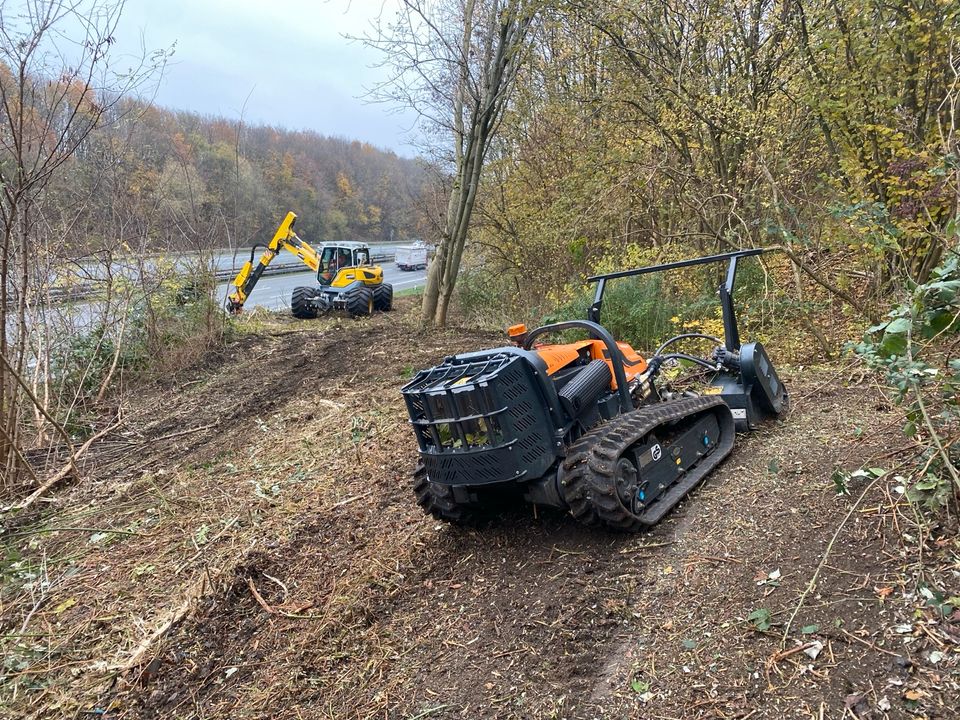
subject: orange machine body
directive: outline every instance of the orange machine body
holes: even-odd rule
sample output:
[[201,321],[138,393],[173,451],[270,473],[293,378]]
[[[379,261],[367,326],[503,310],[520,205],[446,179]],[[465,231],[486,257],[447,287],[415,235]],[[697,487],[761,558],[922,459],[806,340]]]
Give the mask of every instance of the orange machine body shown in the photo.
[[[562,344],[535,344],[533,350],[547,363],[547,373],[551,375],[572,364],[584,360],[603,360],[610,366],[611,374],[611,389],[617,390],[614,369],[605,345],[601,340],[585,340],[577,342]],[[647,364],[644,358],[634,351],[628,343],[618,342],[620,350],[624,357],[624,371],[628,381],[645,372],[647,368]]]

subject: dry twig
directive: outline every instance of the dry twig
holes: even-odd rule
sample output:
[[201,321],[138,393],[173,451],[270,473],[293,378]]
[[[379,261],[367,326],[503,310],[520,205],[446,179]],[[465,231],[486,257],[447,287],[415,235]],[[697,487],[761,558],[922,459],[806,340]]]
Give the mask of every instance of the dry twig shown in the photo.
[[76,472],[75,462],[90,448],[92,444],[119,426],[123,421],[118,421],[89,438],[81,447],[71,454],[70,461],[32,493],[20,502],[0,509],[0,512],[4,513],[14,510],[24,510],[29,508],[49,490],[54,487],[69,475],[71,471]]

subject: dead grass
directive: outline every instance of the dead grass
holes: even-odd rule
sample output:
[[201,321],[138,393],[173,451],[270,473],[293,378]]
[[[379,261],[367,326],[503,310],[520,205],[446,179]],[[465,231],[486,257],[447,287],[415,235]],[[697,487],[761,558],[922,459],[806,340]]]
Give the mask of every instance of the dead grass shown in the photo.
[[[89,451],[85,480],[29,515],[5,519],[2,608],[5,667],[0,683],[0,713],[10,717],[397,718],[853,717],[956,716],[958,618],[939,618],[916,588],[920,577],[956,595],[959,550],[954,534],[934,530],[922,547],[902,540],[917,521],[886,479],[877,483],[845,524],[784,644],[779,633],[821,561],[823,551],[853,502],[833,492],[832,468],[871,464],[890,469],[909,458],[896,413],[871,386],[848,386],[840,366],[787,374],[796,405],[785,421],[746,438],[700,491],[652,533],[627,538],[585,530],[560,513],[519,508],[480,531],[441,526],[422,516],[410,497],[408,476],[415,453],[398,388],[413,371],[455,352],[499,343],[496,334],[460,328],[425,337],[415,328],[411,301],[400,312],[367,320],[261,321],[225,353],[125,401],[125,426]],[[773,625],[762,633],[747,618],[757,609],[768,610]],[[822,643],[816,660],[793,648]]]

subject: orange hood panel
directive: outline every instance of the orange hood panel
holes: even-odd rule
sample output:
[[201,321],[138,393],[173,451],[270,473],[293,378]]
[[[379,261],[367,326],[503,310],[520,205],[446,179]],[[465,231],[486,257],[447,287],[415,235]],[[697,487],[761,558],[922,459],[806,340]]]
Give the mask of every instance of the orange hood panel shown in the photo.
[[[585,348],[589,348],[590,359],[602,359],[611,367],[611,375],[615,377],[613,367],[603,342],[599,340],[586,340],[574,343],[549,345],[537,345],[533,348],[547,364],[547,374],[552,375],[578,359]],[[624,368],[627,379],[631,380],[636,376],[646,371],[647,364],[644,358],[634,351],[628,343],[618,342],[617,344],[624,356]],[[616,390],[616,382],[614,378],[611,382],[611,388]]]
[[565,367],[579,358],[581,350],[591,345],[591,341],[582,341],[577,343],[550,345],[535,346],[534,349],[537,353],[547,364],[547,373],[551,375]]

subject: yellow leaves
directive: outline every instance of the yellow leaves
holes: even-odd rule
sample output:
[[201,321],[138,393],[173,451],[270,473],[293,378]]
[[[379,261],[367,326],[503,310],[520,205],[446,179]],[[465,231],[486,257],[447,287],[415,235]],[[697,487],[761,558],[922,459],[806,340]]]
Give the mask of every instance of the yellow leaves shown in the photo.
[[63,601],[56,606],[53,610],[54,614],[58,615],[76,604],[76,599],[71,597]]
[[596,272],[601,273],[654,264],[660,261],[661,256],[656,249],[635,244],[629,244],[625,246],[607,254],[603,258],[596,266]]
[[[704,319],[700,324],[700,331],[706,334],[718,337],[722,337],[724,332],[723,323],[720,317]],[[717,314],[719,315],[720,311],[718,307]]]
[[338,172],[336,181],[338,189],[344,197],[348,198],[352,197],[355,193],[354,189],[348,177],[342,172]]
[[904,136],[902,132],[898,129],[885,124],[865,123],[862,126],[863,130],[868,133],[872,132],[878,135],[890,138],[895,137],[903,140]]

